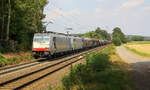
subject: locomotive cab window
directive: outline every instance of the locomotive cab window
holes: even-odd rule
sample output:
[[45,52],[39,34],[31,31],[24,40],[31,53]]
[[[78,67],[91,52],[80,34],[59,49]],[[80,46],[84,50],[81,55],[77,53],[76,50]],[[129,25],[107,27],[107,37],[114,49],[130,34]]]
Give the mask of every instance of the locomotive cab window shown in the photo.
[[40,37],[36,37],[38,38],[34,38],[34,42],[38,42],[45,41],[49,41],[49,38],[42,37],[44,38]]

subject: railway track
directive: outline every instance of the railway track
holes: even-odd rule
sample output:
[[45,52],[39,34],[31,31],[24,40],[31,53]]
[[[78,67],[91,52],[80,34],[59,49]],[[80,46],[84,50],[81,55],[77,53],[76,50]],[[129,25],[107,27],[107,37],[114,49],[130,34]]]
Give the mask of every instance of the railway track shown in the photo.
[[[13,72],[23,69],[31,67],[37,65],[44,63],[50,62],[51,60],[51,59],[47,60],[49,59],[42,59],[35,61],[21,64],[11,66],[2,68],[0,68],[0,75],[2,75]],[[51,58],[54,60],[55,60],[66,57],[67,56],[69,55],[65,55],[65,56],[55,58]]]
[[[3,73],[0,77],[0,89],[11,89],[16,90],[21,89],[41,79],[64,68],[84,58],[84,55],[90,52],[94,52],[100,47],[93,49],[74,55],[73,55],[69,57],[64,58],[54,61],[50,62],[46,62],[31,64],[32,67],[23,66],[28,69],[22,69],[23,68],[22,66],[21,70],[20,72],[19,67],[14,74],[13,70],[12,72]],[[105,46],[103,47],[101,47],[101,49],[105,47],[107,47]]]
[[[50,62],[52,60],[56,60],[66,57],[70,55],[74,55],[76,53],[71,53],[73,54],[66,55],[59,57],[48,59],[41,59],[34,61],[26,63],[14,65],[2,68],[0,68],[0,75],[2,75],[13,72],[23,69],[24,69],[37,65],[44,63]],[[76,54],[78,54],[77,52]]]

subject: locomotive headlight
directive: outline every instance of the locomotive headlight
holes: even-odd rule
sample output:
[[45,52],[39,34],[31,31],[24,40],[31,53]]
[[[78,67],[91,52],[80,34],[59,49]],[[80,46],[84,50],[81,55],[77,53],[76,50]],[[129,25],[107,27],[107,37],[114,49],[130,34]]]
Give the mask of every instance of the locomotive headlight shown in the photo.
[[37,52],[32,52],[33,55],[37,54],[35,53]]

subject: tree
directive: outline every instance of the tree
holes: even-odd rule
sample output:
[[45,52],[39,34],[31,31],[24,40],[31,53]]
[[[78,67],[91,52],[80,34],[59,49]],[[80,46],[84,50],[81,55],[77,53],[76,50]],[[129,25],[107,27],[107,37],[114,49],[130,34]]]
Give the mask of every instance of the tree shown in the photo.
[[7,27],[6,36],[6,40],[9,40],[9,34],[10,26],[11,14],[11,2],[12,1],[8,0],[8,20]]
[[113,38],[113,40],[112,40],[114,44],[114,45],[119,46],[120,46],[122,42],[121,42],[120,38],[116,37],[117,38]]
[[110,40],[110,36],[108,32],[105,30],[103,30],[98,27],[95,32],[97,34],[97,38],[104,40]]
[[94,31],[90,31],[92,32],[85,33],[83,36],[91,38],[95,38],[96,37],[96,33]]
[[43,27],[42,23],[42,19],[46,16],[43,13],[44,6],[47,4],[47,0],[0,0],[0,41],[8,42],[13,41],[17,42],[18,43],[16,47],[17,48],[30,49],[32,46],[32,42],[33,34],[36,32],[42,32]]
[[7,19],[6,15],[6,11],[7,11],[9,10],[6,10],[7,2],[9,0],[0,0],[0,27],[1,25],[0,30],[0,40],[4,39],[4,35],[5,37],[4,32],[7,32],[5,30],[6,22],[5,21],[7,20],[6,17]]
[[144,41],[144,37],[140,36],[134,36],[130,39],[133,41]]
[[77,36],[82,36],[86,37],[99,39],[104,40],[110,40],[111,39],[110,35],[106,30],[102,30],[98,27],[95,31],[88,32],[84,34],[81,35],[81,34]]
[[[126,43],[127,41],[127,40],[124,34],[119,27],[118,27],[114,28],[112,35],[113,39],[113,41],[114,45],[118,40],[119,44],[121,40],[121,43]],[[114,41],[115,41],[115,42],[114,43]]]

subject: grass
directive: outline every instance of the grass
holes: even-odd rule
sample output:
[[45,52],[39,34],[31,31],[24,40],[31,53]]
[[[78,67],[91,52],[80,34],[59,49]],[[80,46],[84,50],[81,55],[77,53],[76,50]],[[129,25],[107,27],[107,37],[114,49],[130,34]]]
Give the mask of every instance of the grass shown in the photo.
[[30,60],[34,60],[32,57],[30,52],[21,52],[17,53],[10,53],[4,54],[0,54],[0,67],[2,67],[8,65],[17,64],[21,62],[29,61]]
[[129,50],[141,56],[148,57],[150,57],[150,42],[134,42],[130,43],[123,45]]
[[109,46],[109,47],[99,52],[90,54],[91,55],[87,55],[86,60],[86,64],[81,64],[77,65],[71,69],[71,71],[69,75],[65,76],[62,80],[63,86],[64,86],[64,90],[132,90],[132,83],[128,81],[130,81],[130,76],[127,69],[127,65],[121,61],[117,54],[116,55],[114,46]]

